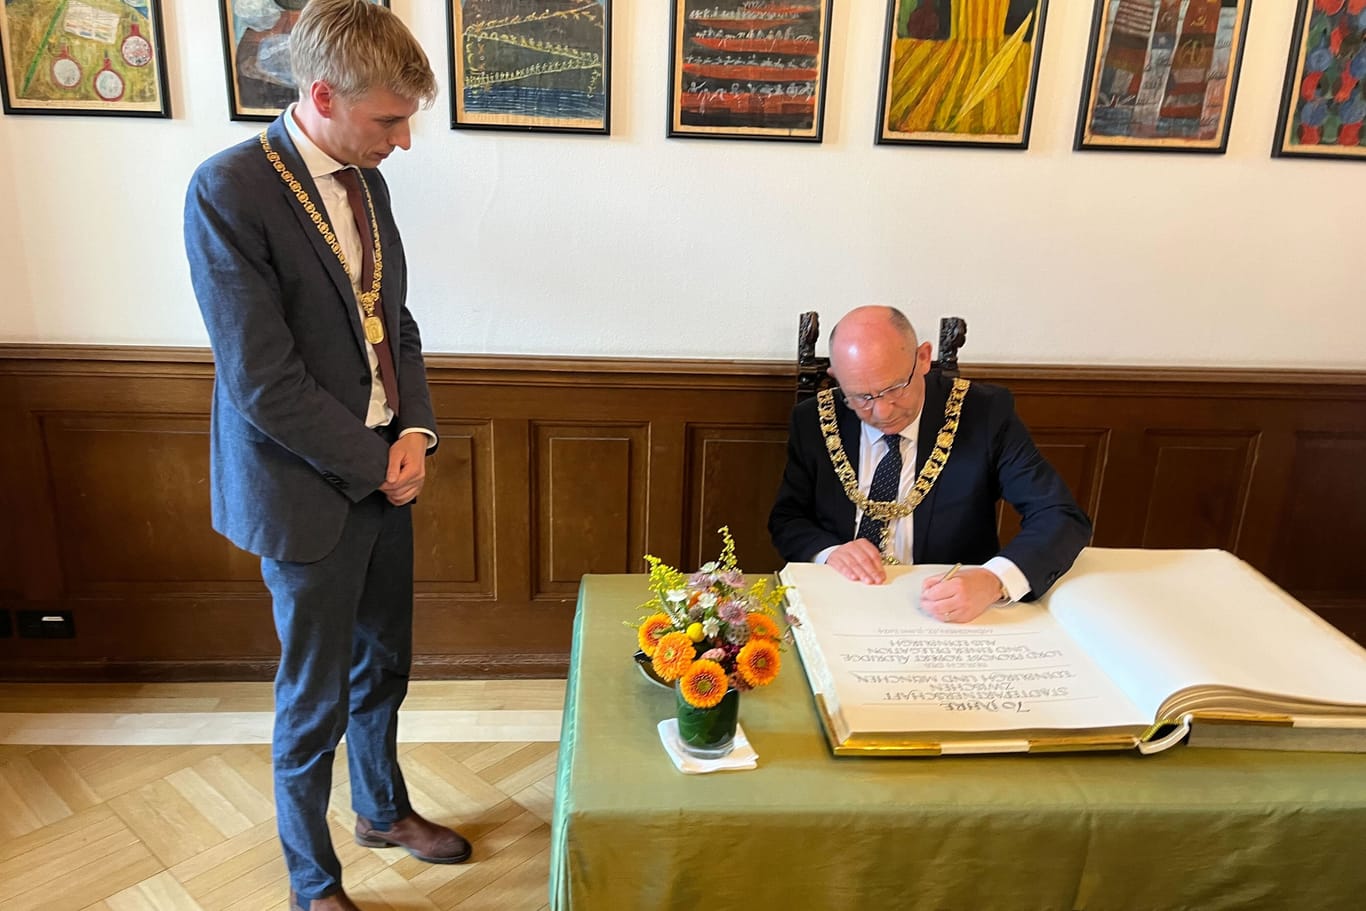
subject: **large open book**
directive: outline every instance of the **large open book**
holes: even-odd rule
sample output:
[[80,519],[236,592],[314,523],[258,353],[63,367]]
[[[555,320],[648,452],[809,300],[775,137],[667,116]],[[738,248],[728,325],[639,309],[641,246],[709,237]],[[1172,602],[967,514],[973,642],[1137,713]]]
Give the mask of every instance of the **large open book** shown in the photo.
[[1366,652],[1245,563],[1225,551],[1109,549],[1087,548],[1070,571],[1039,602],[993,607],[971,624],[944,624],[919,612],[921,580],[948,570],[943,566],[894,567],[881,587],[847,581],[826,565],[790,564],[779,574],[788,590],[789,609],[801,622],[793,632],[829,741],[836,755],[921,755],[1136,748],[1154,753],[1188,738],[1192,745],[1366,751]]

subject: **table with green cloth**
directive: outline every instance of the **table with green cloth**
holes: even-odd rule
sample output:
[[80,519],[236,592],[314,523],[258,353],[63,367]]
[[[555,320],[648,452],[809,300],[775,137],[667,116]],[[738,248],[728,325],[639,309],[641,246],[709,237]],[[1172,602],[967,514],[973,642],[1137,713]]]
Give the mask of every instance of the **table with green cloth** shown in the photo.
[[645,679],[630,657],[637,647],[632,626],[649,594],[644,575],[588,575],[580,589],[560,747],[552,835],[550,898],[553,911],[741,911],[823,909],[1144,909],[1358,909],[1366,907],[1366,755],[1178,748],[1144,758],[1138,752],[882,759],[831,756],[795,647],[783,652],[783,669],[772,686],[741,695],[740,723],[759,756],[758,769],[686,776],[674,768],[661,743],[656,725],[675,713],[675,694]]

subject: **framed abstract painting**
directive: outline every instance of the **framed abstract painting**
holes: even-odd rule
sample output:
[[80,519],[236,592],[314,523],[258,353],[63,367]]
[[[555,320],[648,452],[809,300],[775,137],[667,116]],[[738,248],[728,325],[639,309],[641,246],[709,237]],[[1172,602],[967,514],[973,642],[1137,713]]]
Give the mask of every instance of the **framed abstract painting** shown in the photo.
[[1366,160],[1366,139],[1363,135],[1363,122],[1366,118],[1366,0],[1300,0],[1291,45],[1273,152],[1273,156]]
[[882,144],[922,144],[1027,149],[1048,0],[889,0],[880,97],[880,116],[876,141]]
[[[307,0],[219,0],[230,119],[236,121],[271,121],[298,98],[298,90],[294,83],[290,58],[290,35]],[[386,7],[390,6],[389,0],[370,0]]]
[[821,142],[829,46],[831,0],[674,0],[672,13],[668,137],[758,139]]
[[1220,154],[1226,150],[1251,0],[1096,0],[1087,66],[1074,147],[1080,149],[1201,152]]
[[611,0],[448,0],[452,111],[451,127],[460,128],[610,134],[611,68]]
[[0,5],[0,92],[6,114],[61,114],[134,116],[166,118],[170,116],[160,0],[5,0]]

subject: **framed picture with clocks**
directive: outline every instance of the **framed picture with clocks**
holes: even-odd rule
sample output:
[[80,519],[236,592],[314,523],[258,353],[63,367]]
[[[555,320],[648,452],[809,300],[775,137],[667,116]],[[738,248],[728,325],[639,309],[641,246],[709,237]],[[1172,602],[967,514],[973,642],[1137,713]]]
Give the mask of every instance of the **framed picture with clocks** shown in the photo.
[[59,114],[164,117],[170,117],[162,21],[162,0],[8,0],[0,5],[0,88],[5,114]]

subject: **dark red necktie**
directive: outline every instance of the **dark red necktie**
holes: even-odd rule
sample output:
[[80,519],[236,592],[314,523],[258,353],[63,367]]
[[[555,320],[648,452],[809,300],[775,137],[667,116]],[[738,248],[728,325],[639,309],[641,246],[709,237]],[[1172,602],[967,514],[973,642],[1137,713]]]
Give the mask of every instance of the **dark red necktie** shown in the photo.
[[[374,256],[372,231],[369,221],[369,212],[359,184],[358,171],[350,167],[334,172],[333,176],[345,187],[356,227],[359,234],[362,253],[362,271],[360,285],[362,291],[369,291],[374,275]],[[379,365],[380,378],[389,407],[397,415],[399,411],[399,400],[396,376],[396,370],[388,333],[386,328],[384,339],[374,345]],[[382,300],[377,299],[373,315],[380,320],[381,325],[387,326],[382,307]]]

